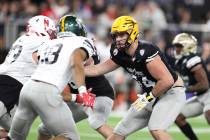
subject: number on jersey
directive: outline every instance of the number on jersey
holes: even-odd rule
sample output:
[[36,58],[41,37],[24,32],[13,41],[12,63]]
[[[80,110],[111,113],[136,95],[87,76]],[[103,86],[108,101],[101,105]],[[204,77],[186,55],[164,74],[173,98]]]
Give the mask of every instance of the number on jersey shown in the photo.
[[150,80],[146,78],[148,77],[142,77],[142,82],[144,85],[145,86],[148,88],[150,87],[154,87],[155,86],[155,82],[154,82]]
[[20,45],[16,45],[12,47],[9,52],[6,58],[6,62],[11,64],[11,63],[15,62],[20,55],[22,51],[22,46]]
[[63,46],[63,44],[56,44],[55,46],[51,47],[46,47],[45,51],[41,52],[41,54],[38,54],[38,57],[39,63],[50,64],[52,64],[56,62],[58,58],[60,52]]

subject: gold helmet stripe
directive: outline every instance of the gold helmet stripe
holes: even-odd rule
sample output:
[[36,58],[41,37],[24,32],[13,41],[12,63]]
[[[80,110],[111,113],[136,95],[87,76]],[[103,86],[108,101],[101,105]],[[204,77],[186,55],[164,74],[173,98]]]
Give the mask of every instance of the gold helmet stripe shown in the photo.
[[65,21],[64,23],[66,17],[66,15],[61,21],[61,32],[64,32],[65,30],[65,26],[64,25]]

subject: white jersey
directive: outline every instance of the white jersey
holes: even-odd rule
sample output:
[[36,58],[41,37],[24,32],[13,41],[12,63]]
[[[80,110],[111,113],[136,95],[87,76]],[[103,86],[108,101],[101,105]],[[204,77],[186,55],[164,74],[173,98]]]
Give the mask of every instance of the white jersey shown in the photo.
[[56,86],[60,91],[62,91],[72,76],[70,70],[70,57],[73,51],[78,48],[83,48],[88,54],[90,58],[95,52],[95,50],[93,46],[93,42],[87,38],[79,36],[76,36],[72,37],[68,37],[55,39],[48,42],[42,45],[38,50],[38,55],[39,63],[37,68],[35,72],[30,79],[42,81]]
[[46,41],[48,40],[47,38],[42,36],[38,36],[35,34],[25,34],[18,38],[13,44],[8,54],[5,59],[4,63],[0,66],[0,74],[7,75],[12,77],[17,80],[23,84],[30,78],[35,69],[37,65],[37,64],[34,63],[32,57],[32,53],[38,49],[38,47]]

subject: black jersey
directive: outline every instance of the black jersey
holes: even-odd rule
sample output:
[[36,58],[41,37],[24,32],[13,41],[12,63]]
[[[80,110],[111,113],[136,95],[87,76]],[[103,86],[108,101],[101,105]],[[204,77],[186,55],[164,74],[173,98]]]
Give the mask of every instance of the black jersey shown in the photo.
[[123,51],[120,51],[120,50],[116,48],[114,44],[112,44],[110,52],[111,54],[111,59],[117,64],[123,67],[127,72],[131,74],[134,79],[140,84],[143,90],[143,91],[148,93],[151,92],[151,91],[156,84],[157,80],[151,75],[147,69],[146,64],[152,60],[155,56],[159,55],[161,59],[166,66],[173,77],[174,81],[176,81],[178,77],[175,72],[174,72],[166,61],[166,60],[159,48],[152,44],[142,40],[138,42],[138,47],[135,52],[134,56],[132,57],[128,55]]
[[[203,62],[201,58],[198,54],[191,54],[187,56],[184,56],[180,59],[176,61],[175,66],[176,71],[180,74],[183,80],[184,80],[185,86],[188,86],[193,85],[197,83],[196,79],[194,77],[193,73],[191,71],[194,67],[200,64],[202,65],[207,75],[207,71],[206,67]],[[206,91],[201,92],[197,93],[198,95],[203,93]],[[210,81],[209,77],[208,80]]]
[[[114,92],[112,87],[109,82],[105,77],[104,75],[99,75],[101,76],[91,77],[86,77],[85,80],[87,89],[88,88],[92,88],[92,94],[93,92],[96,96],[106,96],[112,98],[110,99],[114,99]],[[100,60],[98,55],[96,54],[95,53],[92,57],[94,61],[94,64],[96,64],[100,63]],[[75,83],[70,83],[71,90],[73,93],[77,93],[77,89],[73,84]]]

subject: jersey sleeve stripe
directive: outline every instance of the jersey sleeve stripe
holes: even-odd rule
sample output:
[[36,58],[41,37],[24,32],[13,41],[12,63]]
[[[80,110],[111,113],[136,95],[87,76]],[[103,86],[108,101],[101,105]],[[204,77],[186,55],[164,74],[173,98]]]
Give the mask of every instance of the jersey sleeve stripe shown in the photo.
[[158,53],[158,50],[156,53],[151,56],[149,56],[146,60],[146,62],[149,62],[153,60],[154,58]]
[[197,56],[194,57],[188,60],[186,67],[190,69],[200,63],[201,63],[201,58]]

